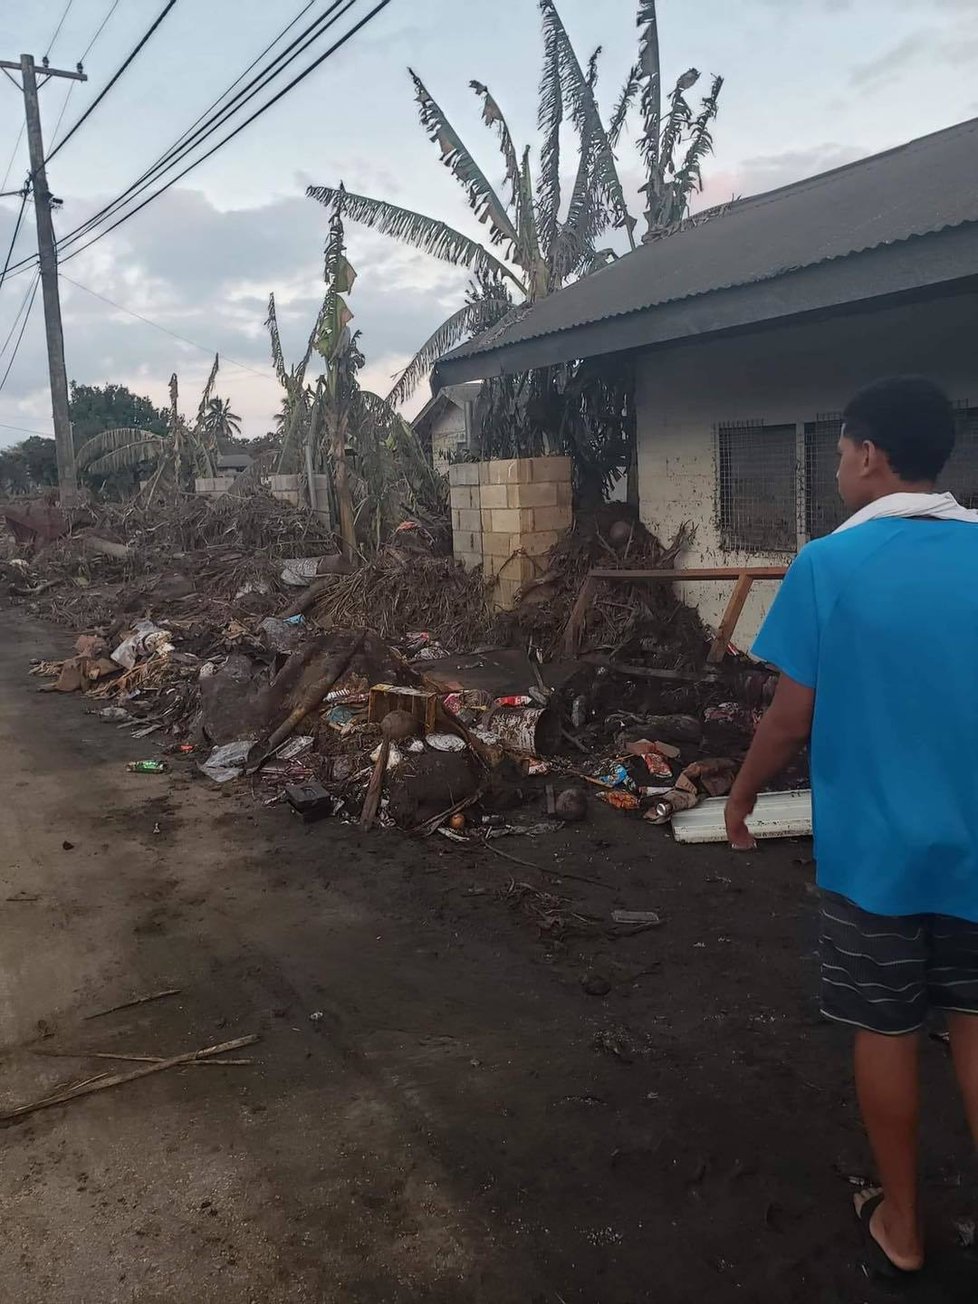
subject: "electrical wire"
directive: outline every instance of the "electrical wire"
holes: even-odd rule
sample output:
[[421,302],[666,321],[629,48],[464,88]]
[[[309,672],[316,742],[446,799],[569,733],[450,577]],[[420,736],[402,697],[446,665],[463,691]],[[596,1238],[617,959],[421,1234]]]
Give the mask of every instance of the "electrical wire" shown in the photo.
[[218,111],[214,111],[248,73],[287,33],[312,5],[307,4],[240,77],[182,134],[180,138],[122,193],[65,238],[65,242],[75,242],[107,217],[120,210],[131,199],[142,193],[169,170],[189,155],[196,146],[205,142],[226,121],[253,99],[348,11],[357,0],[333,0],[328,9],[313,22],[261,72]]
[[66,6],[59,21],[54,33],[49,42],[44,56],[45,60],[49,57],[65,22],[72,7],[74,0],[67,0]]
[[[209,158],[287,94],[361,30],[389,4],[392,0],[381,0],[372,9],[328,49],[275,95],[214,146],[149,196],[139,205],[125,213],[114,223],[100,232],[85,244],[65,255],[64,261],[89,248],[98,240],[135,215],[201,163]],[[98,221],[116,211],[131,197],[136,186],[131,186],[118,199],[69,233],[59,243],[59,251],[74,244],[93,229]],[[11,267],[9,275],[19,274],[37,263],[35,259],[25,259]],[[330,26],[346,13],[357,0],[346,0],[346,8],[330,20]],[[295,54],[288,62],[292,63],[299,54]],[[255,98],[257,91],[247,98]],[[298,40],[304,40],[305,32]],[[329,12],[334,13],[336,4]]]
[[[94,236],[92,240],[68,253],[62,261],[66,261],[90,248],[96,242],[136,215],[151,202],[169,189],[196,167],[211,157],[277,103],[353,37],[378,14],[390,4],[392,0],[379,0],[375,7],[301,73],[237,127],[208,151],[194,161],[150,195],[140,204],[122,215],[117,221]],[[357,1],[349,0],[350,5]]]
[[[22,314],[32,293],[34,282],[27,284],[29,285],[6,338],[0,348],[0,358],[2,358],[19,323]],[[35,281],[39,276],[39,272],[35,274]]]
[[90,41],[79,61],[80,64],[84,65],[85,60],[99,38],[118,7],[120,0],[112,0],[111,6],[101,24]]
[[61,141],[47,157],[46,161],[50,161],[54,156],[74,135],[97,108],[135,59],[176,4],[178,0],[168,0],[163,9],[156,19],[119,68],[89,107],[69,130]]
[[[211,357],[220,351],[203,345],[189,337],[185,337],[117,302],[66,275],[63,272],[59,274],[63,280],[110,306],[131,316],[149,326],[177,340],[190,345]],[[233,366],[264,378],[270,378],[268,371],[262,371],[238,361],[221,352],[221,358]]]
[[34,302],[40,279],[39,274],[34,282],[18,337],[8,364],[0,383],[0,392],[2,392],[21,345]]
[[0,422],[0,429],[5,429],[35,435],[52,438],[54,437],[54,432],[50,430],[40,430],[31,428],[27,428]]
[[5,171],[3,179],[0,183],[0,192],[4,191],[18,151],[26,129],[26,121],[22,121],[16,141]]
[[24,215],[28,194],[28,190],[25,186],[21,199],[21,204],[15,224],[13,233],[9,247],[6,256],[2,272],[0,272],[0,286],[2,286],[6,277],[10,262]]

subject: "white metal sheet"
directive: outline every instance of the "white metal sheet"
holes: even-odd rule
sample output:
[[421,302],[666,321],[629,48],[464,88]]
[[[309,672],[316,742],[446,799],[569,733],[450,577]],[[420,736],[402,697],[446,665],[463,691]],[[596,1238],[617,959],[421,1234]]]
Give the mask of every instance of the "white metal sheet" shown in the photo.
[[[812,834],[812,803],[810,789],[797,791],[765,793],[758,797],[755,811],[747,820],[748,828],[756,839],[803,837]],[[726,840],[724,817],[726,798],[709,798],[693,809],[675,814],[672,820],[672,828],[675,841],[683,843],[721,842]]]

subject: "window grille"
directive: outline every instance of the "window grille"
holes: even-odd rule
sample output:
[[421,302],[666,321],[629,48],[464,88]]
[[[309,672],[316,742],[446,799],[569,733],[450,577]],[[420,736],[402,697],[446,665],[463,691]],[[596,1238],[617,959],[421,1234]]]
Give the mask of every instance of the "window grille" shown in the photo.
[[953,493],[962,505],[971,508],[978,508],[978,408],[961,407],[956,412],[957,437],[955,447],[939,481],[940,487]]
[[841,414],[820,414],[815,421],[805,423],[805,527],[808,538],[816,538],[832,532],[849,514],[839,495],[836,478],[838,463],[837,447],[842,425]]
[[791,425],[771,426],[752,424],[722,424],[717,427],[718,510],[722,547],[727,550],[770,551],[794,552],[797,540],[795,427]]

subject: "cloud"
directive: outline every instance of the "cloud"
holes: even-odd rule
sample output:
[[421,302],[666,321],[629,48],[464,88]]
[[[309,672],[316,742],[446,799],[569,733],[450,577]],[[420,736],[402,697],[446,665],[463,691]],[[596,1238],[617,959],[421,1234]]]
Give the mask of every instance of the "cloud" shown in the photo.
[[[217,387],[242,417],[244,433],[257,436],[267,430],[282,396],[272,370],[265,321],[269,291],[274,291],[286,360],[301,357],[324,295],[322,263],[327,217],[321,205],[296,194],[257,207],[221,210],[201,191],[173,188],[137,218],[63,266],[62,299],[69,376],[83,383],[121,382],[165,405],[169,374],[179,372],[182,410],[191,412],[215,351],[223,356]],[[362,383],[385,393],[420,343],[463,301],[467,274],[351,223],[347,230],[348,254],[359,276],[349,301],[367,360]],[[39,294],[28,331],[0,401],[0,423],[51,428]],[[98,209],[99,200],[72,201],[73,222]],[[135,319],[130,313],[139,314],[200,348]],[[0,445],[21,438],[17,432],[0,429]],[[11,314],[20,300],[20,291],[9,296]],[[72,284],[72,280],[103,297],[99,299]],[[11,283],[27,287],[27,276]],[[0,320],[3,335],[10,323]]]
[[857,146],[843,145],[833,141],[801,149],[791,150],[769,155],[757,155],[746,158],[733,169],[713,171],[707,175],[704,189],[695,206],[699,210],[740,197],[762,193],[846,164],[865,156],[870,152]]
[[917,32],[908,36],[877,57],[856,65],[850,73],[850,83],[857,88],[875,88],[895,79],[918,61],[922,53],[922,47],[926,47],[928,40],[926,33]]

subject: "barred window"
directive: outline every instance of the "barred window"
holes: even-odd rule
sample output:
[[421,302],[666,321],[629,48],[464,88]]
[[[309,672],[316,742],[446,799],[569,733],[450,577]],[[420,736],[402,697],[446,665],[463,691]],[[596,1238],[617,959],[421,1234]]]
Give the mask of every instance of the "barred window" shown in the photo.
[[962,505],[971,508],[978,508],[978,408],[959,408],[956,413],[956,442],[955,447],[940,479],[940,487],[951,491]]
[[794,552],[797,540],[795,429],[794,425],[772,426],[754,424],[722,424],[717,427],[718,510],[722,548],[726,550],[777,551]]
[[839,495],[836,477],[838,462],[837,448],[842,426],[841,414],[820,414],[815,421],[805,423],[805,510],[806,532],[809,538],[820,537],[832,532],[849,514]]

